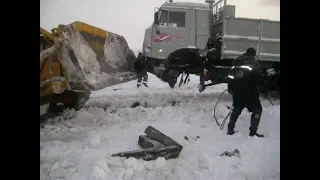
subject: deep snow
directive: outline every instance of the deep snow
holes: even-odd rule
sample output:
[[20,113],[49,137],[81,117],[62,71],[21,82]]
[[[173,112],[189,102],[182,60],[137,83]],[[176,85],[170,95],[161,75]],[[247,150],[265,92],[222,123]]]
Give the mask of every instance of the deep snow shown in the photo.
[[[207,88],[204,92],[199,93],[197,87],[199,77],[191,76],[191,82],[179,88],[171,90],[167,84],[162,82],[154,76],[149,74],[149,88],[136,88],[136,80],[126,83],[110,87],[92,93],[90,100],[86,103],[86,107],[76,112],[72,110],[65,111],[63,115],[50,120],[40,128],[40,179],[46,180],[53,179],[83,180],[87,179],[98,180],[102,179],[145,180],[160,180],[164,179],[173,180],[256,180],[262,179],[269,180],[280,179],[280,104],[279,100],[273,100],[274,106],[261,97],[263,112],[259,129],[266,137],[261,139],[249,137],[250,114],[244,110],[235,127],[240,132],[232,136],[226,136],[226,127],[220,131],[213,119],[213,108],[221,92],[227,88],[225,84]],[[140,149],[138,145],[138,136],[144,134],[144,130],[149,125],[153,126],[183,145],[183,149],[177,159],[167,160],[160,158],[154,161],[147,162],[131,158],[127,159],[110,157],[111,154],[119,152]],[[217,107],[217,116],[221,122],[230,110],[226,107],[231,105],[231,96],[226,93],[222,97]],[[240,158],[220,156],[224,151],[231,151],[236,148],[240,150]],[[134,108],[130,108],[131,104],[137,101],[144,105]],[[188,136],[188,142],[183,136]],[[194,141],[197,136],[201,137]]]

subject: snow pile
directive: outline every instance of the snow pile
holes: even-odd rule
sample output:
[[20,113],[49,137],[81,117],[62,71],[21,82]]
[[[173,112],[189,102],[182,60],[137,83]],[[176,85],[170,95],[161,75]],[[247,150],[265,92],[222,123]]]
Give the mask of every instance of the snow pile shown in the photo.
[[[81,180],[88,179],[96,180],[100,179],[121,180],[175,180],[179,179],[188,180],[222,180],[226,179],[235,180],[258,180],[262,179],[271,180],[280,179],[280,104],[279,100],[273,100],[274,107],[268,101],[261,98],[263,109],[259,131],[267,137],[261,139],[249,137],[250,114],[245,109],[237,121],[236,128],[239,132],[233,136],[226,136],[226,128],[220,131],[213,119],[213,110],[214,104],[222,91],[226,89],[226,84],[210,87],[201,93],[197,91],[198,77],[191,75],[190,83],[175,89],[170,89],[167,84],[160,81],[154,75],[149,75],[149,88],[136,88],[136,80],[126,83],[111,87],[92,93],[91,98],[86,107],[78,111],[70,110],[65,112],[63,116],[51,120],[40,129],[40,179],[74,179]],[[148,125],[153,126],[181,144],[184,148],[177,159],[166,160],[162,158],[152,161],[146,161],[130,158],[111,157],[111,154],[120,152],[140,149],[137,143],[138,139]],[[228,107],[232,104],[230,95],[224,94],[221,99],[216,110],[218,121],[222,121],[229,111]],[[220,156],[224,151],[231,151],[239,148],[241,158]],[[133,101],[147,102],[147,106],[130,107]]]
[[85,176],[78,170],[81,168],[76,168],[75,164],[68,162],[56,163],[54,167],[51,170],[49,177],[51,179],[95,179],[103,179],[118,180],[116,179],[126,180],[137,179],[140,175],[149,176],[152,180],[154,177],[149,175],[154,175],[162,170],[171,171],[166,167],[164,166],[167,161],[163,158],[158,158],[157,160],[148,162],[131,158],[126,159],[124,158],[108,158],[92,163],[91,169],[87,171],[89,176]]

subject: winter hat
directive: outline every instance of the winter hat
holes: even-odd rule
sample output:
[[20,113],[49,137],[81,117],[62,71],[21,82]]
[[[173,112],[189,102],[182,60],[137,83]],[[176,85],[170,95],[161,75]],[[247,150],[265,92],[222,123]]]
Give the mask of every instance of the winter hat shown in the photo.
[[256,56],[256,50],[253,48],[249,48],[246,50],[246,54],[254,56]]

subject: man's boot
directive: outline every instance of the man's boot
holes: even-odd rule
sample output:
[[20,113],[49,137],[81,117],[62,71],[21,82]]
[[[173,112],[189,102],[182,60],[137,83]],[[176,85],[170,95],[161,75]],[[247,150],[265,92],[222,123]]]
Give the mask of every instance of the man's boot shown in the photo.
[[236,133],[237,132],[233,130],[235,129],[228,128],[227,135],[232,135]]
[[265,136],[263,134],[259,134],[255,132],[251,132],[250,131],[249,136],[254,137],[252,136],[263,137]]
[[149,87],[145,81],[143,84],[145,87]]
[[250,126],[249,130],[250,130],[249,136],[254,137],[252,136],[263,137],[265,136],[261,134],[259,134],[257,132],[259,124],[262,111],[262,108],[260,109],[261,108],[257,109],[252,113],[251,118]]
[[137,85],[137,89],[138,88],[142,85],[138,83]]

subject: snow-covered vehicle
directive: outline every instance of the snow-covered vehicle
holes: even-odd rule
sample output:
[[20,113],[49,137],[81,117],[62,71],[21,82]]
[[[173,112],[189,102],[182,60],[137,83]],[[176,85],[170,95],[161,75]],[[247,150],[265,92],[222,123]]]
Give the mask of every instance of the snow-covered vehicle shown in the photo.
[[98,90],[103,88],[132,80],[137,78],[133,65],[136,58],[134,54],[128,45],[124,37],[81,22],[75,22],[68,25],[60,25],[50,33],[40,27],[40,106],[45,105],[49,105],[49,111],[54,112],[59,110],[58,106],[73,108],[77,109],[88,100],[91,90]]
[[[207,0],[203,4],[195,3],[169,2],[162,5],[154,15],[154,22],[150,27],[146,29],[143,44],[143,55],[145,56],[149,71],[168,83],[173,88],[177,81],[177,77],[182,73],[192,74],[196,74],[200,75],[200,91],[203,91],[207,85],[213,85],[227,82],[227,74],[231,66],[233,60],[246,51],[246,49],[252,47],[257,50],[257,59],[260,64],[269,90],[280,89],[280,21],[275,21],[260,19],[239,18],[235,16],[235,5],[227,5],[227,0],[221,0],[215,3],[215,0]],[[205,84],[207,80],[211,80],[211,84]]]

